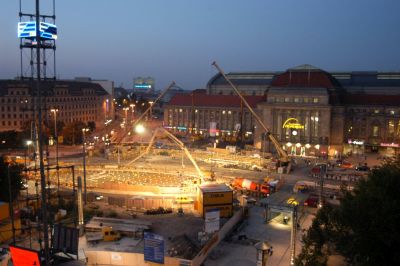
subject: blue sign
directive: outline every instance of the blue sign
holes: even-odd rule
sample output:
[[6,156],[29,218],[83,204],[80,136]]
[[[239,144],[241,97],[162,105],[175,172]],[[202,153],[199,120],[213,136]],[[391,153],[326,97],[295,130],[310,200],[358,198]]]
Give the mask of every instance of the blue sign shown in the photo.
[[144,260],[147,261],[162,264],[164,264],[164,241],[162,236],[153,233],[145,232],[144,233]]
[[[29,38],[34,39],[36,36],[36,22],[34,21],[30,21],[28,22],[19,22],[18,25],[18,38]],[[40,22],[40,25],[39,30],[41,39],[54,40],[58,39],[57,38],[57,27],[56,25],[45,22]]]

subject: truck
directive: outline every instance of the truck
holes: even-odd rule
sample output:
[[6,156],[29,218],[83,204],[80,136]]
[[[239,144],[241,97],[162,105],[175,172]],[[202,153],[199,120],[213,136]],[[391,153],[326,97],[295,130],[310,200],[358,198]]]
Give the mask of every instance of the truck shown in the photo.
[[107,226],[103,226],[101,232],[96,232],[86,233],[86,239],[88,243],[97,243],[101,241],[109,242],[112,241],[116,241],[122,238],[119,232],[113,230],[112,227]]
[[272,192],[277,192],[281,188],[284,183],[284,179],[283,177],[275,179],[276,178],[266,177],[264,179],[264,183],[268,184],[271,193]]
[[242,178],[236,178],[233,183],[233,186],[234,188],[239,190],[252,192],[259,193],[265,196],[269,196],[270,192],[270,189],[268,184],[266,183],[257,183],[252,181],[248,179]]

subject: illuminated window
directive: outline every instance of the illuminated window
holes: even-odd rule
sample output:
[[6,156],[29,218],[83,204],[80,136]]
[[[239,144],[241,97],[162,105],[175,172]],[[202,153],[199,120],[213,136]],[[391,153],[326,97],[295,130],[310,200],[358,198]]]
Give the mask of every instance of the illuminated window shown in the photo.
[[300,103],[301,102],[301,98],[296,98],[298,97],[294,98],[294,102],[296,103]]
[[305,98],[303,99],[304,103],[308,103],[309,102],[309,98]]
[[313,103],[318,103],[319,102],[319,98],[313,98]]
[[394,110],[390,110],[390,114],[393,115],[395,114],[395,111]]
[[379,110],[377,109],[375,109],[374,112],[375,114],[379,114]]
[[284,100],[284,102],[287,102],[285,103],[290,102],[290,98],[289,97],[285,97]]
[[379,126],[373,126],[372,129],[372,136],[374,137],[378,137],[379,135]]

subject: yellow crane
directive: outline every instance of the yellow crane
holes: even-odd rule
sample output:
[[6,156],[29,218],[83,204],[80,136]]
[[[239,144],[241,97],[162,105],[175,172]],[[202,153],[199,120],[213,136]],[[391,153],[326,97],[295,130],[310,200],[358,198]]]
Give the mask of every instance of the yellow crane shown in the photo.
[[274,146],[279,156],[280,165],[283,166],[289,166],[289,162],[290,162],[288,155],[285,150],[283,150],[282,146],[279,142],[273,135],[270,130],[269,130],[255,111],[254,111],[245,98],[231,81],[225,74],[223,70],[219,67],[215,60],[212,64],[220,73],[232,88],[241,99],[244,104],[248,109],[254,117],[256,120],[264,130],[265,134],[267,135],[271,142]]

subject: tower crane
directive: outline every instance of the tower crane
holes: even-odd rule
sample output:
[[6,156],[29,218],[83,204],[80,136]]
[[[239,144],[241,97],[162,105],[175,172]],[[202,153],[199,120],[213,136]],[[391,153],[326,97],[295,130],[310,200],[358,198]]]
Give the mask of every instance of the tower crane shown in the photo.
[[281,166],[289,166],[289,162],[290,162],[288,155],[279,142],[273,135],[269,129],[266,126],[258,115],[249,104],[247,101],[236,87],[231,81],[225,74],[223,70],[219,67],[215,60],[212,64],[220,73],[232,88],[241,99],[244,104],[248,109],[263,129],[265,133],[268,137],[274,146],[279,156],[279,162]]

